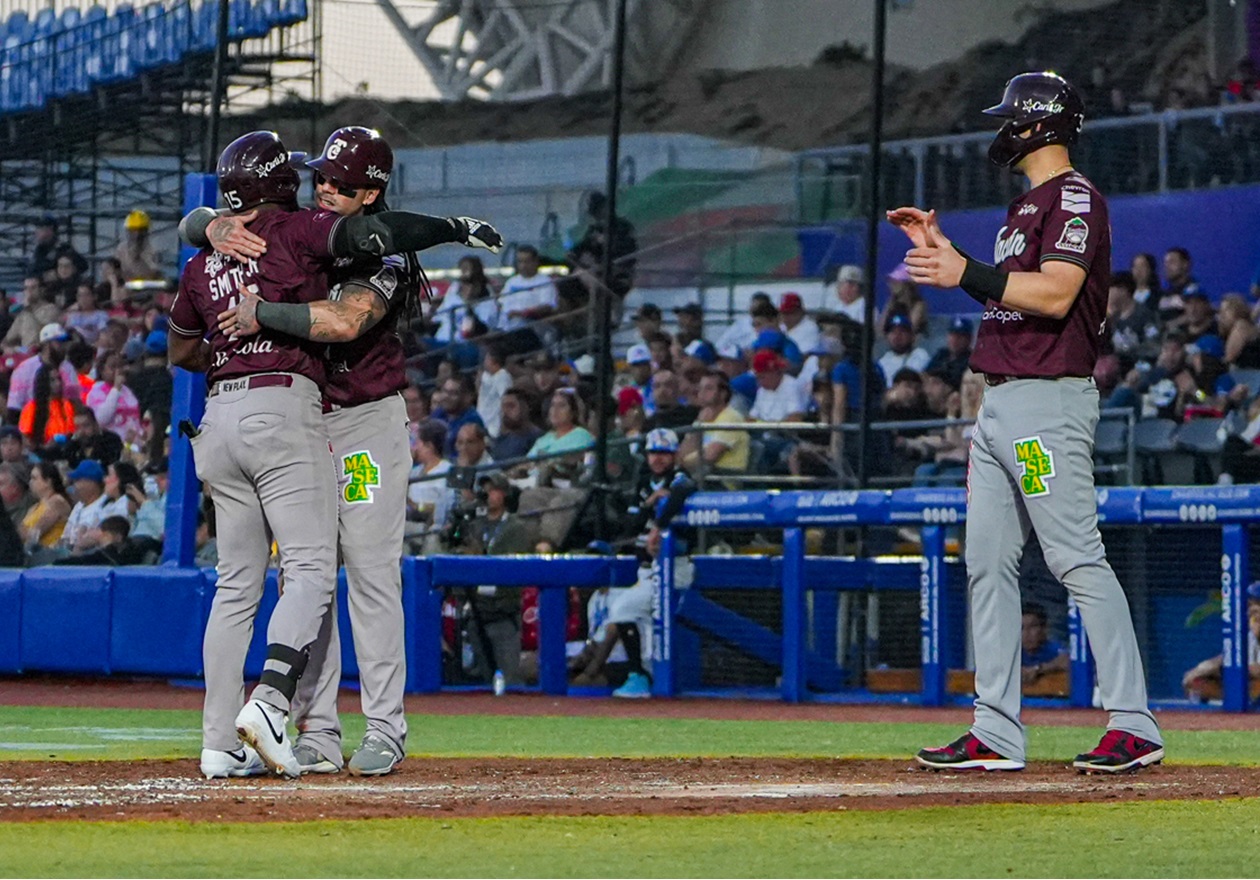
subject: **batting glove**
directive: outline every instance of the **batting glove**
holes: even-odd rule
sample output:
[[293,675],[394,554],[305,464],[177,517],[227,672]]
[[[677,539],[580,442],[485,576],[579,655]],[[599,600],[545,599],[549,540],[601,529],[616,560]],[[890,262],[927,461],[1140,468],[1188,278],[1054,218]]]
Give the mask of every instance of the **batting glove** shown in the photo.
[[484,248],[494,253],[498,253],[503,243],[502,237],[492,225],[485,221],[470,217],[464,216],[455,218],[455,222],[462,227],[461,243],[474,248]]

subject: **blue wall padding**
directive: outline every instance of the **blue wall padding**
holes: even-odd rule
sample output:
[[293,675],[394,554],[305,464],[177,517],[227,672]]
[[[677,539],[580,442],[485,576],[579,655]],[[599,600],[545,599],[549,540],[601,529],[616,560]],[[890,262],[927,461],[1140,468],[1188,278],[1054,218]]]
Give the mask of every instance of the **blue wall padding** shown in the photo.
[[0,570],[0,673],[16,673],[22,671],[21,654],[21,607],[22,571],[10,570]]
[[198,677],[202,672],[203,599],[207,587],[200,570],[161,566],[116,568],[113,576],[110,663],[113,672]]
[[111,570],[107,568],[69,566],[31,569],[22,578],[21,663],[24,671],[50,671],[84,673],[110,673]]

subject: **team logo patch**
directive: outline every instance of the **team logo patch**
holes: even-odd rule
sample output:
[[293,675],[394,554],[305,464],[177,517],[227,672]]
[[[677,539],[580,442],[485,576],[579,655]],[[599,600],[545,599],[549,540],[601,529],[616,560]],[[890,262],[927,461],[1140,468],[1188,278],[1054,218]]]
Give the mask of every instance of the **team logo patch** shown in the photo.
[[342,468],[342,476],[350,478],[343,490],[343,499],[348,504],[369,503],[373,502],[373,490],[380,486],[380,470],[369,451],[363,450],[341,456]]
[[1044,445],[1039,435],[1014,440],[1014,450],[1017,463],[1023,467],[1020,482],[1021,490],[1025,497],[1036,497],[1048,495],[1050,491],[1048,481],[1055,476],[1053,455]]
[[1089,229],[1087,224],[1079,217],[1074,217],[1066,223],[1060,237],[1055,246],[1059,251],[1066,251],[1082,255],[1086,251]]
[[1062,189],[1061,193],[1060,208],[1067,213],[1082,214],[1090,212],[1091,208],[1091,195],[1089,191]]
[[1038,211],[1038,206],[1034,204],[1024,204],[1017,213],[1017,216],[1026,216],[1034,214]]

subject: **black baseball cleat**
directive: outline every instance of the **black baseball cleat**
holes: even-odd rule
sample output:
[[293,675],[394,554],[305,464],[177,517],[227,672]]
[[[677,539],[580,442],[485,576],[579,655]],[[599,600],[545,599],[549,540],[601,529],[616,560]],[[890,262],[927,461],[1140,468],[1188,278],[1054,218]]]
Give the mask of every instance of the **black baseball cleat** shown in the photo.
[[968,732],[947,746],[923,749],[918,752],[915,759],[921,766],[935,770],[968,770],[972,769],[1016,771],[1024,769],[1024,761],[1007,758],[992,750],[972,734]]
[[1139,770],[1143,767],[1160,763],[1166,755],[1162,745],[1142,739],[1128,732],[1113,729],[1106,731],[1097,747],[1089,752],[1078,755],[1073,762],[1073,767],[1082,773],[1116,773]]

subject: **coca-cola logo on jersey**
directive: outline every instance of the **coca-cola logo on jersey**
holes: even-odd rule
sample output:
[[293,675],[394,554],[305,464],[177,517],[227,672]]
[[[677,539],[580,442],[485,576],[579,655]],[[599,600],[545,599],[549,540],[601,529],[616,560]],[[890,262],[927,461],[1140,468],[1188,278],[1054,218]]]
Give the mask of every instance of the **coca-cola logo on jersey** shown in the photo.
[[1005,260],[1011,257],[1017,257],[1023,254],[1027,246],[1027,239],[1024,233],[1019,229],[1011,230],[1008,236],[1008,227],[1004,226],[999,229],[995,242],[994,251],[994,264],[1000,264]]

